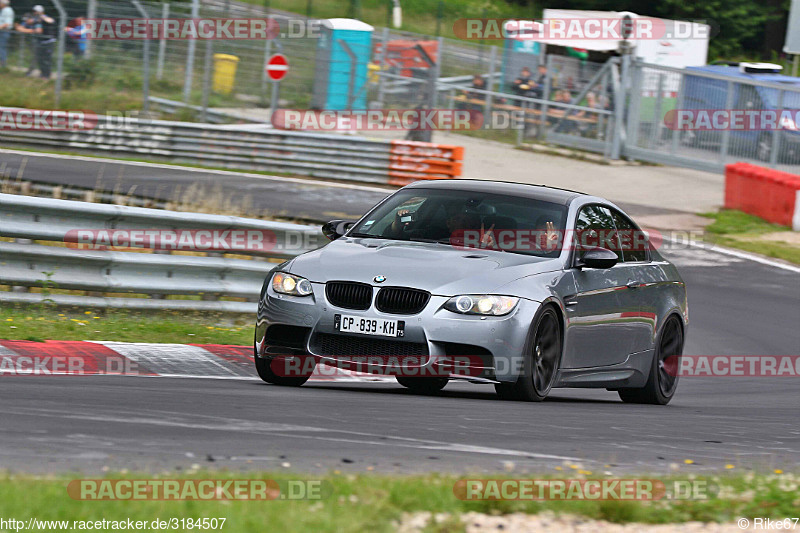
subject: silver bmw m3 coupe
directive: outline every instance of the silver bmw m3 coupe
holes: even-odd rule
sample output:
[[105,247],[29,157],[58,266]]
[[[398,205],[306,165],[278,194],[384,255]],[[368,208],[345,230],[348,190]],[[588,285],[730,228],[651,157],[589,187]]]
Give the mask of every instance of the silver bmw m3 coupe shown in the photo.
[[539,186],[489,181],[455,180],[415,183],[393,193],[356,222],[336,220],[322,226],[331,243],[278,265],[269,273],[262,288],[255,332],[255,365],[262,379],[272,384],[302,386],[317,365],[394,376],[403,386],[422,392],[436,392],[454,379],[493,385],[501,399],[543,401],[554,387],[592,387],[617,391],[623,402],[667,404],[676,392],[679,361],[689,321],[685,285],[675,267],[661,256],[650,238],[618,207],[604,199],[576,192]]

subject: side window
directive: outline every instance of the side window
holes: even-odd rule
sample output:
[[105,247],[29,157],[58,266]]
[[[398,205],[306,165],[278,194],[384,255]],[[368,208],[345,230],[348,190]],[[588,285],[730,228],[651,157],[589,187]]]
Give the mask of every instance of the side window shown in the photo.
[[577,217],[575,229],[575,244],[578,258],[582,257],[586,250],[596,247],[606,248],[617,253],[619,260],[622,261],[622,255],[612,214],[607,208],[596,205],[590,205],[582,208]]
[[623,255],[623,261],[628,262],[640,262],[649,260],[648,253],[649,245],[645,233],[634,225],[629,219],[616,210],[612,210],[612,212],[617,229],[617,235],[620,242]]
[[740,84],[738,88],[738,98],[734,108],[739,110],[744,109],[762,109],[761,100],[755,87],[748,85]]

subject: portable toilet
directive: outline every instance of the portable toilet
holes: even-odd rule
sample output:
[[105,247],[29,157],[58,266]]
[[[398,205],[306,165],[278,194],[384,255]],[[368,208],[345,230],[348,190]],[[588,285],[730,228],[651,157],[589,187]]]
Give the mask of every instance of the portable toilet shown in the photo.
[[317,47],[315,76],[313,86],[312,108],[330,110],[367,109],[367,90],[368,66],[370,61],[372,32],[374,28],[368,24],[354,19],[335,18],[321,21],[321,29]]

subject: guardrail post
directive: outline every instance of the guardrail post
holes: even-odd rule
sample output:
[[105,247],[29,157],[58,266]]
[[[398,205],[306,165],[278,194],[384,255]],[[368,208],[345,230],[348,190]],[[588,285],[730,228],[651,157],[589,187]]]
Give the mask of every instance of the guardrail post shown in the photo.
[[[774,168],[778,163],[778,159],[781,141],[781,132],[782,130],[779,122],[778,125],[772,136],[771,143],[770,160],[769,162],[770,166]],[[780,89],[778,97],[777,108],[779,114],[783,109],[783,104],[785,91],[781,90]]]
[[650,137],[650,147],[657,145],[660,141],[662,126],[661,114],[663,105],[664,75],[663,73],[658,75],[657,91],[655,107],[653,121],[654,119],[653,132]]
[[[679,90],[676,105],[676,112],[683,109],[685,85],[685,74],[680,74],[681,77],[679,85]],[[677,151],[679,143],[679,135],[680,131],[677,127],[677,114],[673,127],[671,143],[671,153],[674,155]]]
[[548,102],[549,102],[550,90],[552,80],[553,58],[551,54],[546,57],[546,68],[547,70],[545,76],[544,87],[541,93],[541,97],[544,102],[541,106],[541,124],[538,133],[538,138],[544,141],[546,140],[547,120],[549,107]]
[[[721,143],[719,158],[721,163],[725,163],[729,151],[730,135],[730,128],[723,129]],[[734,94],[735,86],[733,81],[728,81],[727,84],[726,109],[732,109],[734,104]]]
[[[196,39],[190,39],[188,43],[183,92],[183,100],[188,103],[190,99],[193,76],[194,59],[196,44]],[[194,19],[198,18],[199,14],[199,0],[192,0],[191,17]]]
[[[493,45],[490,47],[489,64],[489,69],[486,86],[489,91],[494,91],[494,80],[496,65],[497,47]],[[491,123],[492,107],[493,99],[491,94],[485,95],[484,120],[484,124]]]
[[[634,61],[629,72],[633,71],[630,95],[629,111],[627,121],[627,138],[633,145],[637,145],[640,128],[640,113],[644,71],[644,67]],[[615,99],[615,107],[620,104]]]
[[202,111],[201,112],[201,122],[207,122],[208,110],[211,86],[212,56],[212,52],[213,44],[212,40],[206,40],[206,46],[204,68]]
[[63,81],[63,69],[66,33],[65,30],[67,19],[67,14],[59,0],[51,0],[59,13],[59,31],[57,51],[57,77],[55,87],[55,107],[59,109],[60,105]]
[[611,140],[609,158],[613,160],[619,159],[624,146],[624,115],[626,99],[625,100],[624,80],[620,80],[618,68],[618,63],[614,62],[611,66],[610,71],[614,95],[615,95],[613,136]]
[[[146,38],[143,43],[143,113],[149,113],[149,96],[150,74],[150,38]],[[147,12],[138,0],[131,0],[134,6],[143,18],[147,19],[149,16]]]
[[[88,0],[87,11],[87,19],[96,19],[97,5],[97,0]],[[93,49],[93,39],[86,39],[86,46],[85,56],[88,60],[91,58]]]
[[[158,80],[162,79],[164,70],[166,47],[166,41],[165,34],[163,31],[159,39],[159,45],[157,65],[157,72],[156,76]],[[170,10],[170,3],[164,2],[162,6],[162,20],[165,20],[169,18]]]
[[384,70],[386,70],[386,60],[389,36],[389,27],[383,29],[381,40],[381,45],[378,63],[379,67],[378,76],[379,74],[378,81],[377,102],[379,108],[383,108],[384,101],[385,81]]

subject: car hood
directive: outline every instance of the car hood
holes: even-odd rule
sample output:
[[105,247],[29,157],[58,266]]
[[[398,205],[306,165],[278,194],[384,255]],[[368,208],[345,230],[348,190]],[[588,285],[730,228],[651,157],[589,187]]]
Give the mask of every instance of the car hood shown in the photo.
[[383,276],[387,279],[381,285],[413,287],[446,296],[465,293],[490,293],[494,290],[522,277],[561,269],[560,260],[528,256],[520,254],[461,248],[439,244],[364,238],[355,239],[343,238],[330,243],[320,249],[298,256],[285,267],[288,271],[307,278],[313,282],[322,283],[332,280],[346,280],[378,285],[373,279],[377,276]]

